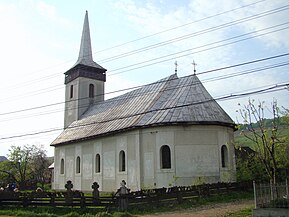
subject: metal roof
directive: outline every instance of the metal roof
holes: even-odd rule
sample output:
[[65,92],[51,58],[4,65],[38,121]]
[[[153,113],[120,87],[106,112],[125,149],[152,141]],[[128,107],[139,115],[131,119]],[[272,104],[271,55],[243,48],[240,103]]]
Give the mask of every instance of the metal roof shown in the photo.
[[75,63],[73,67],[79,64],[98,68],[106,70],[103,67],[93,61],[91,45],[90,31],[89,24],[88,16],[88,12],[86,10],[84,21],[80,47],[78,59],[76,63]]
[[131,129],[162,125],[185,124],[210,124],[234,127],[234,122],[211,96],[204,87],[196,75],[194,75],[178,78],[175,74],[166,78],[117,97],[96,104],[90,107],[79,120],[74,122],[67,128],[53,141],[52,146],[70,143],[77,141],[92,139],[93,138]]

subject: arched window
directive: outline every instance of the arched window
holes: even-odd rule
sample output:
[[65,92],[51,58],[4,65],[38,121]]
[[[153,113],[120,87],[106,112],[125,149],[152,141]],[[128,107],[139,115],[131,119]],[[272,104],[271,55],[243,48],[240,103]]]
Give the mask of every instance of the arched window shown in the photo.
[[125,159],[125,153],[122,149],[122,151],[120,151],[119,156],[119,171],[121,172],[125,171],[125,166],[126,168],[125,162],[126,164]]
[[100,155],[98,154],[96,154],[95,159],[95,173],[100,173]]
[[76,173],[79,174],[80,172],[80,157],[78,156],[76,160]]
[[168,145],[163,145],[160,150],[160,157],[161,169],[170,169],[171,167],[171,153],[170,149]]
[[70,88],[70,98],[73,98],[73,85],[71,85]]
[[64,160],[62,157],[60,164],[60,174],[64,174]]
[[95,85],[91,84],[89,86],[89,98],[94,98],[94,86]]
[[226,145],[223,145],[221,148],[221,160],[222,168],[228,167],[228,150]]

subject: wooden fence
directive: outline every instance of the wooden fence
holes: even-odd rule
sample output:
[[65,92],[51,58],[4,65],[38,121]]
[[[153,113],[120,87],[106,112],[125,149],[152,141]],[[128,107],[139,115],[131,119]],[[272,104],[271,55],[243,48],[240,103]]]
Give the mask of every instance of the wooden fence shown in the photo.
[[205,198],[216,195],[227,194],[238,191],[246,191],[252,189],[252,183],[218,183],[214,184],[206,184],[195,186],[177,187],[153,189],[142,190],[130,193],[124,196],[119,197],[114,195],[108,196],[101,196],[96,198],[79,191],[73,191],[69,198],[67,192],[18,192],[0,191],[0,206],[4,206],[11,205],[27,207],[30,206],[36,207],[42,206],[65,207],[76,207],[83,208],[87,207],[102,208],[115,208],[119,206],[119,202],[123,199],[127,201],[130,207],[145,205],[158,205],[168,203],[181,203],[187,200],[196,200],[200,198]]

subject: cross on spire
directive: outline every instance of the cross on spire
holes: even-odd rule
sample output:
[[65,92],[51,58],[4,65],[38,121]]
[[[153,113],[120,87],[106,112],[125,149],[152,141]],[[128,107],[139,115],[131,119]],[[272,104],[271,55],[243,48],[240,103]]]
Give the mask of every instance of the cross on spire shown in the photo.
[[194,75],[196,75],[196,65],[197,65],[193,59],[193,64],[192,62],[193,67]]

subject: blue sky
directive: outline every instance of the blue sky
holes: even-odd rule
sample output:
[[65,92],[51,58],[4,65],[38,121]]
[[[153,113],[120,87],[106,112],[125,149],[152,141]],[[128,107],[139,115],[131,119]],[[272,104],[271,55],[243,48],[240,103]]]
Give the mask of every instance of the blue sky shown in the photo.
[[[193,73],[192,61],[197,62],[197,73],[230,65],[287,53],[289,49],[288,30],[289,11],[286,0],[241,0],[217,0],[213,1],[199,0],[159,0],[141,1],[123,0],[113,1],[103,0],[93,1],[21,0],[0,0],[0,48],[1,69],[0,92],[0,155],[7,155],[10,145],[23,145],[28,144],[43,145],[49,156],[53,156],[53,149],[49,145],[61,131],[54,131],[50,133],[21,137],[14,136],[63,127],[64,80],[64,74],[77,60],[85,11],[88,10],[94,60],[107,69],[106,93],[155,81],[173,74],[175,69],[174,62],[178,61],[178,76],[185,76]],[[289,82],[288,67],[289,56],[284,57],[236,68],[209,73],[198,76],[213,97],[234,94],[282,83]],[[251,96],[255,100],[265,101],[269,107],[273,97],[277,99],[279,105],[289,108],[288,89],[276,92]],[[206,79],[280,63],[284,63],[284,66],[261,71],[246,75],[206,83]],[[239,108],[238,103],[245,104],[249,97],[219,102],[232,119],[237,120],[238,115],[235,111]],[[107,61],[109,57],[114,57],[138,49],[164,42],[171,39],[171,43],[121,58]],[[236,37],[235,40],[255,36],[262,33],[261,36],[226,45],[229,38]],[[144,60],[148,63],[163,62],[132,70],[129,65],[143,66]],[[175,39],[191,34],[185,39],[176,41]],[[168,55],[169,57],[150,61]],[[116,95],[108,94],[106,99]],[[146,36],[143,40],[132,41]],[[278,8],[279,12],[273,11],[267,12]],[[43,106],[38,109],[29,109]],[[256,16],[246,21],[251,16]],[[243,38],[237,37],[244,34]],[[115,69],[127,67],[121,70]],[[58,105],[46,107],[52,104]],[[26,110],[21,112],[13,111]]]

